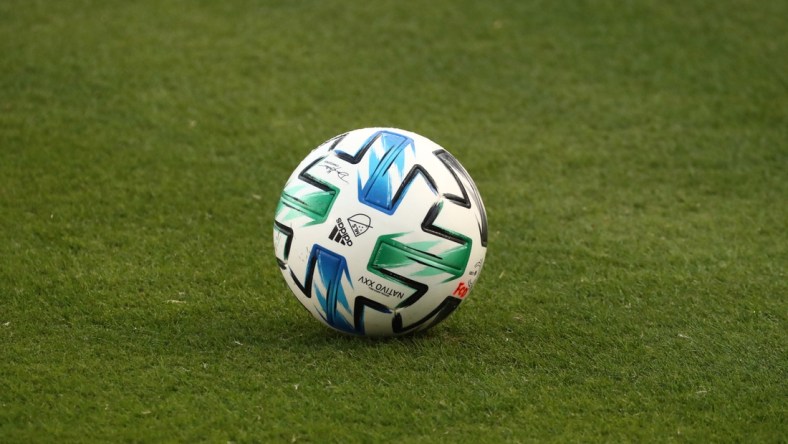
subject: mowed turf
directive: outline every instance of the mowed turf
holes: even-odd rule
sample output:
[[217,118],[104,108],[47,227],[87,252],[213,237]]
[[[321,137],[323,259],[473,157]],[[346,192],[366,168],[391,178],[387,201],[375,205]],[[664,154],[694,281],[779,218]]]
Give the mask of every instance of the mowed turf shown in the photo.
[[[788,438],[788,324],[788,65],[787,2],[769,1],[420,2],[258,1],[7,1],[0,2],[0,442],[178,441],[243,442],[352,442],[691,441],[785,442]],[[287,289],[274,259],[271,237],[274,207],[286,178],[307,152],[336,133],[367,126],[395,126],[418,132],[447,147],[473,175],[486,203],[491,231],[486,267],[469,300],[442,324],[423,335],[393,340],[369,340],[335,334],[311,318]]]

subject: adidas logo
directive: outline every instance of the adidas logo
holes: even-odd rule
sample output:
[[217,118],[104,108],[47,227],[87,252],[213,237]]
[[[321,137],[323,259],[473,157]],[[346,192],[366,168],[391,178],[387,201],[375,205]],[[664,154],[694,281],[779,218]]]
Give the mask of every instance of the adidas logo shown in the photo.
[[331,232],[328,237],[332,240],[343,245],[352,246],[353,243],[349,235],[341,218],[337,218],[335,226]]

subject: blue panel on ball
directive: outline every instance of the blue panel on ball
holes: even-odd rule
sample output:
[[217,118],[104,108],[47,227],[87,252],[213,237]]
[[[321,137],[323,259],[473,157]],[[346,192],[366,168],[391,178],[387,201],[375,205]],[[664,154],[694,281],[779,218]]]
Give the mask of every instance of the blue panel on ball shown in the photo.
[[414,149],[414,140],[404,135],[386,131],[381,131],[373,135],[369,144],[379,144],[383,147],[381,156],[376,149],[369,149],[369,176],[366,182],[362,185],[360,178],[358,184],[358,194],[360,202],[389,214],[393,214],[400,202],[412,180],[412,177],[406,178],[406,169],[405,158],[407,148]]
[[[355,331],[352,325],[338,310],[341,305],[348,313],[352,313],[342,283],[344,277],[351,286],[348,268],[345,258],[316,244],[311,253],[310,263],[314,263],[317,268],[317,280],[313,280],[312,285],[315,295],[325,314],[325,322],[337,329],[349,332]],[[308,269],[308,273],[314,271]]]

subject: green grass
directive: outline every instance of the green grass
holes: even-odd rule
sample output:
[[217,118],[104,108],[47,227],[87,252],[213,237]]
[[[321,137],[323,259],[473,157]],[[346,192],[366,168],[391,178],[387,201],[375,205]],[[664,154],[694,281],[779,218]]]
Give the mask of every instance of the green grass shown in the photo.
[[[778,0],[752,1],[437,2],[239,1],[5,1],[0,4],[0,442],[102,441],[321,442],[721,441],[778,442],[788,441],[788,299],[788,35],[785,31],[786,3]],[[491,234],[485,270],[471,297],[453,316],[425,335],[375,342],[332,333],[306,314],[280,277],[271,246],[272,215],[283,183],[301,158],[323,140],[352,128],[379,125],[407,128],[436,140],[455,154],[475,178],[487,205]]]

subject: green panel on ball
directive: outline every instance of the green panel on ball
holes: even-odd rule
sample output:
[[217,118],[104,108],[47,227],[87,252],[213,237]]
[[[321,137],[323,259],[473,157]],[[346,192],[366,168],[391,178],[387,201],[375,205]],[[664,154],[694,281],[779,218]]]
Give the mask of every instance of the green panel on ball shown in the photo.
[[384,269],[390,269],[419,264],[426,267],[410,276],[425,276],[446,273],[450,275],[446,281],[460,277],[464,273],[470,256],[472,241],[468,238],[456,233],[452,233],[465,242],[440,254],[434,254],[419,248],[424,246],[425,242],[418,242],[409,244],[396,240],[406,233],[396,233],[380,236],[376,243],[368,266],[368,270],[380,276],[388,278],[388,276],[379,270]]
[[277,218],[282,214],[284,209],[290,209],[290,211],[284,215],[284,221],[290,220],[303,214],[313,220],[305,225],[314,225],[325,221],[333,205],[339,190],[331,185],[323,183],[328,189],[324,191],[317,191],[301,196],[296,196],[294,193],[303,187],[301,183],[291,188],[286,188],[281,195],[276,211]]

